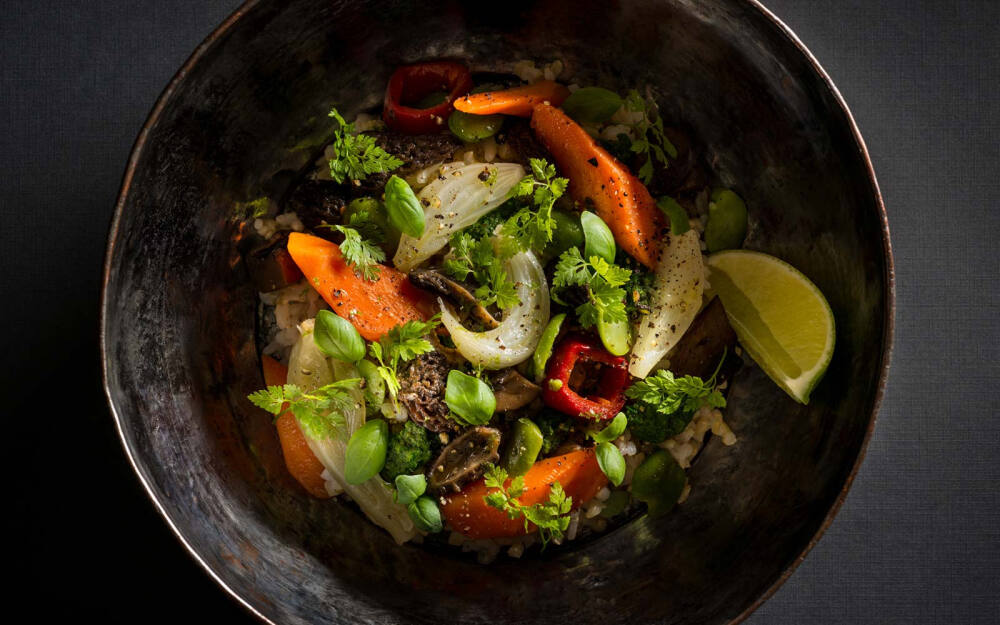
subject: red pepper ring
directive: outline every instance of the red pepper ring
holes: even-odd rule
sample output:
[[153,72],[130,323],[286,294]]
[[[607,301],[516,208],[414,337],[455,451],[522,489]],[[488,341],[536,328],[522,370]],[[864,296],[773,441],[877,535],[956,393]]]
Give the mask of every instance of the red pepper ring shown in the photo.
[[[626,358],[610,354],[594,338],[575,334],[566,337],[557,347],[549,361],[543,383],[543,400],[548,406],[574,417],[601,420],[611,420],[625,405],[625,391],[629,381]],[[596,393],[585,398],[571,389],[570,380],[574,369],[580,362],[595,362],[605,365]]]
[[[473,84],[469,69],[460,63],[445,61],[436,61],[398,67],[389,79],[384,98],[383,119],[390,129],[409,134],[424,134],[436,132],[441,129],[453,110],[453,102],[470,91]],[[441,104],[425,109],[412,108],[403,102],[415,102],[436,91],[445,91],[449,94]]]

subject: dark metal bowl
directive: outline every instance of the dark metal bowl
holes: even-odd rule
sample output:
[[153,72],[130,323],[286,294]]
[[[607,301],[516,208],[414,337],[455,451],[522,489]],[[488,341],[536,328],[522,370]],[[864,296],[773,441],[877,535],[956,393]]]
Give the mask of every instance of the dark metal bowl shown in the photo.
[[[842,502],[870,436],[886,375],[892,329],[892,261],[885,213],[863,141],[835,87],[805,48],[778,20],[752,0],[569,1],[468,5],[456,2],[294,0],[247,3],[200,46],[166,89],[137,140],[118,201],[107,254],[102,333],[106,387],[125,449],[154,502],[187,549],[226,590],[264,620],[286,623],[596,623],[623,622],[718,623],[739,621],[775,590],[819,537]],[[693,490],[687,502],[662,520],[641,518],[595,540],[521,560],[502,559],[490,566],[416,545],[398,546],[350,505],[312,500],[285,473],[270,420],[244,398],[261,383],[254,337],[255,295],[239,260],[233,206],[259,196],[279,197],[331,130],[326,112],[334,103],[348,114],[377,104],[390,71],[399,63],[437,57],[463,58],[476,68],[505,69],[516,59],[564,59],[578,81],[622,89],[649,84],[658,90],[668,116],[689,125],[721,181],[746,197],[752,219],[748,247],[777,255],[804,271],[826,294],[837,318],[838,342],[832,364],[808,407],[795,404],[754,366],[744,367],[731,390],[728,418],[741,441],[731,449],[711,441],[690,473]]]

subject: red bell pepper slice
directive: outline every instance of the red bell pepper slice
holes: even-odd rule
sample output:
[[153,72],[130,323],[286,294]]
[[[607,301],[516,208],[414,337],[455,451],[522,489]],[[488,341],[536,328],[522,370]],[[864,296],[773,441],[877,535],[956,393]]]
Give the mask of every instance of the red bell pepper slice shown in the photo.
[[[447,61],[436,61],[398,67],[391,76],[384,95],[383,119],[390,129],[407,134],[425,134],[437,132],[442,128],[453,110],[453,101],[470,91],[473,83],[469,69],[460,63]],[[408,105],[436,91],[445,91],[447,95],[442,103],[427,109],[414,108]]]
[[[548,364],[543,385],[543,401],[549,406],[571,416],[599,420],[612,419],[625,405],[625,390],[629,380],[626,358],[613,355],[602,347],[598,341],[592,337],[575,334],[566,337],[557,347]],[[570,388],[570,381],[574,368],[584,362],[595,362],[605,365],[595,394],[584,397]]]

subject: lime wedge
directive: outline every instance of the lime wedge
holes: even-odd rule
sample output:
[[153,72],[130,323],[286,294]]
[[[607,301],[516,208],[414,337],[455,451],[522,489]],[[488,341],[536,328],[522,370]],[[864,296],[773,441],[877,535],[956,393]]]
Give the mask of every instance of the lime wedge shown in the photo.
[[825,372],[834,351],[835,339],[835,325],[831,308],[822,293],[806,276],[784,261],[763,253],[741,250],[730,250],[711,255],[707,263],[711,271],[709,278],[712,288],[719,296],[732,326],[745,350],[772,379],[794,399],[804,404],[808,403],[810,393]]

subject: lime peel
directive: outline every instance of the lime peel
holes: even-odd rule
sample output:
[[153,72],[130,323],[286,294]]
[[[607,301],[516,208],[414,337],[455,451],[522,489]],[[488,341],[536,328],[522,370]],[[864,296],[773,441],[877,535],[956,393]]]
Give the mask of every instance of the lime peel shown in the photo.
[[835,323],[830,305],[815,284],[799,271],[784,261],[763,253],[744,250],[730,250],[711,255],[708,260],[712,289],[718,294],[732,326],[745,350],[773,381],[797,401],[807,405],[812,391],[827,369],[835,347]]

